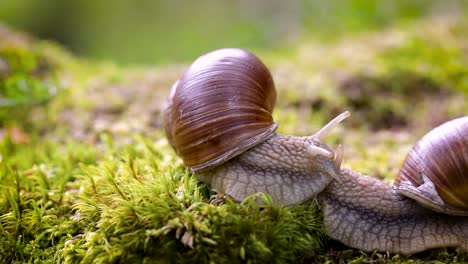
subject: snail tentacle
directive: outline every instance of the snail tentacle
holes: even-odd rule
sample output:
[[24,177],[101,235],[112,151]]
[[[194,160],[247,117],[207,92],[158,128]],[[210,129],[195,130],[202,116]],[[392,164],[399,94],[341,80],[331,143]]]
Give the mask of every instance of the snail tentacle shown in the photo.
[[337,169],[341,169],[341,165],[343,160],[344,154],[343,146],[340,143],[337,148],[335,152],[334,162]]
[[307,149],[308,153],[312,156],[310,157],[316,157],[317,155],[321,155],[330,158],[334,158],[335,156],[335,154],[331,151],[317,145],[311,144],[307,147]]
[[350,116],[350,112],[348,111],[346,111],[337,116],[328,123],[318,131],[318,132],[311,136],[313,138],[315,138],[320,141],[325,137],[340,123],[348,117]]

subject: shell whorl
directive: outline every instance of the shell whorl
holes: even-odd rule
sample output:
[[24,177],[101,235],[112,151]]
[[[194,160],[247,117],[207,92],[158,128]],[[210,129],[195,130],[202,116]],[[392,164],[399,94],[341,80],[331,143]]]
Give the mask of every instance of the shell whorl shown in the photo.
[[397,192],[415,199],[425,206],[437,211],[443,212],[456,215],[468,215],[468,116],[464,116],[447,122],[432,130],[416,143],[405,160],[400,170],[399,176],[395,183],[394,187]]
[[192,171],[204,170],[218,165],[270,137],[278,126],[273,120],[272,113],[276,99],[276,92],[271,74],[267,68],[255,55],[240,49],[221,49],[205,54],[194,61],[178,82],[174,85],[165,119],[170,121],[165,122],[167,135],[174,149]]

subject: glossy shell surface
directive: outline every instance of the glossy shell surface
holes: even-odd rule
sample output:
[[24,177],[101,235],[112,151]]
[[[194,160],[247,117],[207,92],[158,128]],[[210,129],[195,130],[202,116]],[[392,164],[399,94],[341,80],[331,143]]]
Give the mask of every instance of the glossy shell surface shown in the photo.
[[192,171],[204,170],[218,165],[230,159],[270,137],[277,128],[277,124],[273,122],[272,113],[276,99],[276,93],[272,77],[268,69],[255,55],[240,49],[221,49],[205,54],[194,61],[182,77],[174,86],[166,110],[165,125],[166,133],[174,149]]
[[[425,135],[412,149],[404,162],[394,186],[396,190],[408,193],[413,198],[420,201],[428,207],[433,207],[437,211],[442,211],[446,213],[458,215],[468,215],[468,116],[464,116],[447,122],[435,128]],[[404,187],[405,183],[414,186],[414,191]]]

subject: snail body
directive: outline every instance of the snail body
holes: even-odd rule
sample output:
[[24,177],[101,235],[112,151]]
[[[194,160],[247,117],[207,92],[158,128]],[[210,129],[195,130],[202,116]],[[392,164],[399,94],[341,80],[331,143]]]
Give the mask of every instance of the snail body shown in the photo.
[[274,134],[273,136],[222,165],[206,171],[194,173],[199,179],[214,186],[220,192],[228,195],[240,202],[249,195],[259,192],[266,192],[277,202],[281,204],[293,204],[307,200],[321,192],[333,179],[339,177],[339,169],[332,159],[321,154],[314,153],[309,147],[319,143],[312,138]]
[[407,254],[411,254],[432,248],[445,247],[458,247],[468,252],[468,210],[462,206],[468,203],[468,192],[466,192],[468,177],[468,116],[449,121],[432,130],[416,143],[404,161],[397,179],[392,187],[379,180],[348,169],[341,169],[341,180],[332,182],[318,197],[321,202],[324,213],[324,222],[326,230],[331,237],[349,246],[369,251],[376,250]]
[[[338,116],[313,135],[305,137],[282,135],[275,132],[278,125],[273,120],[272,115],[276,94],[271,74],[263,63],[251,53],[238,49],[221,49],[202,56],[193,63],[179,81],[175,83],[163,111],[166,134],[171,145],[197,178],[238,201],[258,192],[268,193],[274,200],[282,204],[293,204],[317,197],[324,212],[325,229],[331,237],[349,246],[369,251],[376,250],[408,254],[418,252],[429,248],[453,246],[468,250],[468,183],[468,117],[459,118],[431,131],[416,144],[402,167],[400,174],[392,188],[381,181],[341,167],[343,152],[341,146],[334,150],[321,141],[334,127],[348,116],[348,111]],[[441,170],[447,172],[433,173]]]
[[468,221],[467,217],[438,213],[420,205],[417,201],[397,193],[389,185],[378,179],[344,168],[341,172],[341,183],[334,181],[318,196],[323,213],[325,230],[331,238],[351,247],[367,251],[380,251],[404,254],[412,254],[433,248],[450,247],[456,247],[468,252]]

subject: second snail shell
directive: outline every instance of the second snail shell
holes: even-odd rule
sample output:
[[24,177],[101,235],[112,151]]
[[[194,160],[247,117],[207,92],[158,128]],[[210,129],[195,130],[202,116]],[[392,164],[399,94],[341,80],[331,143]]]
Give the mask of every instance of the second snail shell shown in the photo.
[[408,155],[400,169],[399,175],[394,185],[394,189],[400,193],[415,199],[425,206],[437,211],[455,215],[468,215],[468,116],[464,116],[447,122],[435,128],[428,133],[416,143]]

